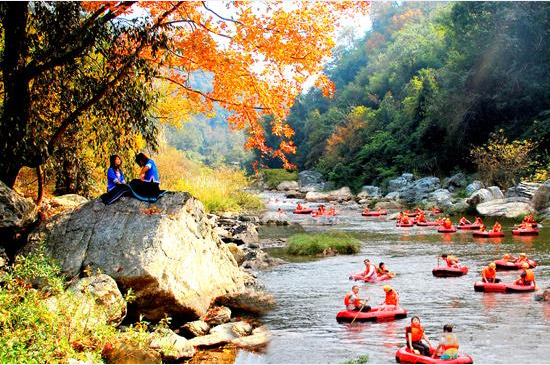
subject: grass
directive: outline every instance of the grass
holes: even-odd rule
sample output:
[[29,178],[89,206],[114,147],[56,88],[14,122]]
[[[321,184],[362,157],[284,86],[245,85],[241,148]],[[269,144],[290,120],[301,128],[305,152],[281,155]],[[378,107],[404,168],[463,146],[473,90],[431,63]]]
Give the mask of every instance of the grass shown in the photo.
[[329,232],[327,233],[301,234],[293,235],[289,237],[288,242],[287,253],[291,255],[311,256],[315,255],[324,254],[330,251],[334,251],[339,254],[354,254],[359,252],[360,248],[360,241],[351,235],[343,232]]
[[284,169],[260,169],[259,172],[270,189],[275,189],[281,182],[286,181],[298,181],[298,171],[291,171]]
[[368,363],[369,359],[368,355],[361,355],[355,359],[348,360],[342,363],[345,364],[364,364]]
[[[138,331],[136,326],[132,326],[125,332],[117,331],[113,326],[104,323],[91,325],[89,320],[98,314],[93,306],[83,310],[82,298],[64,289],[65,282],[56,263],[45,255],[43,249],[38,249],[27,257],[18,257],[16,261],[1,278],[0,295],[0,363],[67,363],[71,361],[81,361],[89,363],[103,363],[101,352],[106,343],[125,337],[134,340],[140,338],[143,343],[148,337],[146,331]],[[56,311],[51,305],[53,298],[57,301]],[[140,323],[141,329],[146,328]]]
[[165,147],[154,159],[158,167],[161,178],[161,188],[174,191],[187,191],[202,202],[208,212],[216,213],[226,211],[257,211],[263,209],[264,205],[260,198],[242,190],[251,183],[242,170],[232,167],[224,166],[214,169],[186,159],[183,153],[171,147]]

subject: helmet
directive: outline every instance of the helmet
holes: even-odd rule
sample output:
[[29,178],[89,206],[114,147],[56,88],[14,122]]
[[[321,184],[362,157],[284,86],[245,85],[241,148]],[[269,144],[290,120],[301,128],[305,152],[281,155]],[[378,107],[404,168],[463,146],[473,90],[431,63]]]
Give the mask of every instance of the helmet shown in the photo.
[[507,252],[504,256],[504,258],[509,258],[512,256],[508,253]]
[[530,265],[526,262],[525,261],[522,265],[522,268],[526,269],[530,267]]
[[523,257],[527,256],[526,255],[525,253],[520,253],[519,255]]
[[494,268],[492,269],[496,268],[496,264],[493,262],[492,262],[488,265],[490,268]]
[[383,289],[385,292],[390,292],[388,291],[392,290],[391,286],[387,285],[385,285],[384,284]]

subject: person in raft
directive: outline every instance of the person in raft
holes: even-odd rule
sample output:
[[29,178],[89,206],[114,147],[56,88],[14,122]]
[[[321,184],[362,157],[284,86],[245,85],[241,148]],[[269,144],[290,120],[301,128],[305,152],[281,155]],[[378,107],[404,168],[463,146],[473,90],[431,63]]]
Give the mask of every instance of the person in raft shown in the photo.
[[121,158],[117,155],[110,155],[110,166],[107,171],[107,190],[108,192],[114,189],[119,185],[126,184],[125,178],[123,173],[121,169],[121,162],[122,164]]
[[503,256],[502,260],[506,262],[515,262],[519,259],[515,257],[508,253],[507,253]]
[[529,260],[526,254],[524,253],[520,253],[518,258],[513,262],[518,263],[528,263],[529,265]]
[[460,220],[459,223],[459,225],[463,226],[464,225],[471,225],[472,223],[463,216]]
[[493,232],[500,232],[502,231],[502,227],[500,223],[497,220],[493,226]]
[[480,217],[476,217],[474,223],[472,224],[477,225],[482,225],[483,223],[482,219]]
[[[418,316],[413,316],[411,319],[411,325],[406,327],[406,337],[408,348],[414,351],[415,353],[424,355],[425,356],[431,356],[430,350],[432,346],[427,336],[425,335],[424,330],[420,323],[420,320]],[[428,344],[428,346],[422,342],[423,338]]]
[[364,275],[365,279],[375,279],[377,275],[377,269],[375,265],[371,263],[369,259],[365,259],[364,262],[365,268]]
[[417,216],[416,219],[417,222],[424,223],[426,222],[426,217],[424,213],[424,212],[421,211]]
[[296,207],[296,211],[299,211],[304,209],[302,205],[299,203],[298,203]]
[[500,279],[496,278],[496,263],[492,262],[482,270],[482,281],[488,283],[496,283],[500,282]]
[[392,278],[395,276],[395,273],[391,273],[387,268],[386,270],[385,264],[384,262],[380,262],[379,265],[376,270],[378,276],[381,276],[385,274]]
[[400,220],[400,223],[403,224],[407,225],[410,224],[410,220],[408,216],[405,214],[403,214]]
[[514,283],[515,285],[532,286],[536,286],[534,272],[530,269],[528,268],[530,267],[528,263],[524,262],[522,266],[523,271],[520,276]]
[[344,303],[346,307],[346,309],[350,311],[354,311],[367,312],[371,310],[370,306],[366,304],[369,299],[368,297],[362,300],[359,296],[359,287],[356,285],[354,285],[351,292],[347,294],[344,299]]
[[450,360],[458,358],[458,352],[459,344],[456,336],[452,333],[453,329],[453,325],[447,324],[443,326],[443,333],[441,338],[439,344],[434,353],[434,357],[438,357],[443,360]]
[[443,222],[443,228],[448,229],[452,228],[452,222],[450,218],[448,217],[446,217]]
[[381,304],[381,305],[385,305],[380,309],[383,310],[393,310],[394,308],[395,307],[399,305],[399,296],[397,292],[389,285],[385,285],[384,284],[383,289],[385,293],[385,299]]

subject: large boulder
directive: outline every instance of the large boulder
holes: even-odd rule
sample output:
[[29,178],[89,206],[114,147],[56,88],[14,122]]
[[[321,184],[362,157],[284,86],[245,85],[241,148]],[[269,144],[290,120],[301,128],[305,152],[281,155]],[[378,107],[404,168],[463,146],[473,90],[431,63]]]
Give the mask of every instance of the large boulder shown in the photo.
[[281,213],[269,211],[263,214],[261,218],[260,223],[264,225],[278,225],[276,226],[285,225],[289,225],[290,221],[289,222],[289,217],[285,213]]
[[391,200],[387,201],[381,201],[376,203],[374,208],[377,209],[387,210],[388,209],[400,209],[404,208],[403,204],[399,201],[397,200]]
[[367,185],[368,186],[362,186],[361,191],[357,196],[358,199],[373,198],[377,198],[381,197],[381,192],[379,187]]
[[484,216],[489,216],[513,218],[521,217],[525,215],[534,213],[534,210],[529,202],[528,198],[508,198],[504,199],[497,199],[476,205],[477,212]]
[[448,178],[444,179],[442,186],[444,188],[450,190],[448,191],[453,191],[458,188],[462,188],[466,186],[467,185],[467,181],[466,176],[462,173],[458,173]]
[[10,229],[15,228],[21,228],[35,221],[37,216],[37,207],[31,199],[23,197],[0,181],[0,229],[6,228]]
[[275,305],[274,297],[270,294],[252,290],[248,290],[238,293],[232,293],[216,298],[215,303],[219,305],[227,306],[234,310],[242,311],[258,315],[264,314],[273,309]]
[[65,195],[57,196],[50,199],[50,204],[52,207],[56,207],[73,208],[83,204],[90,201],[84,197],[77,194],[67,194]]
[[388,183],[388,191],[391,192],[398,191],[412,184],[414,178],[413,174],[408,173],[404,173],[399,177],[395,179],[390,180]]
[[509,188],[506,192],[505,196],[506,198],[511,197],[524,197],[532,199],[535,193],[544,184],[536,183],[525,182],[521,182],[513,187]]
[[400,199],[409,204],[417,203],[429,197],[429,194],[435,191],[440,188],[440,179],[436,177],[426,177],[421,179],[417,180],[412,184],[409,184],[399,190],[399,195]]
[[323,191],[325,187],[325,183],[319,183],[317,184],[309,184],[302,186],[299,188],[299,192],[303,193],[314,192],[319,192]]
[[467,199],[467,203],[471,206],[474,207],[482,203],[488,202],[494,199],[493,195],[490,190],[486,189],[480,189],[476,191]]
[[149,346],[150,348],[159,352],[163,359],[171,363],[179,360],[193,357],[195,355],[196,351],[195,347],[185,338],[168,329],[163,329],[152,334],[152,340]]
[[468,196],[470,196],[477,191],[483,188],[484,186],[482,182],[478,180],[474,180],[473,182],[467,185],[465,189]]
[[429,196],[425,201],[426,207],[436,207],[444,209],[448,209],[453,206],[452,200],[452,196],[450,191],[446,189],[437,189],[436,191],[432,192]]
[[313,184],[321,184],[325,182],[325,180],[322,174],[316,171],[312,170],[304,170],[298,174],[299,178],[299,183],[301,187]]
[[132,304],[148,320],[160,320],[167,315],[173,317],[181,316],[194,319],[205,313],[213,298],[234,291],[241,291],[250,276],[240,269],[226,245],[219,239],[205,213],[202,203],[187,193],[168,192],[153,205],[130,198],[123,198],[115,204],[106,206],[98,199],[56,216],[44,225],[40,231],[32,235],[31,244],[41,241],[46,241],[46,249],[59,263],[64,273],[71,277],[78,275],[82,267],[97,268],[114,279],[123,288],[131,288],[137,297]]
[[342,187],[342,188],[335,190],[330,191],[329,190],[327,199],[330,201],[348,201],[354,199],[354,196],[351,191],[349,187]]
[[550,207],[550,179],[544,183],[544,184],[540,186],[534,194],[532,200],[533,207],[537,211],[544,211]]
[[489,190],[491,192],[493,199],[504,199],[505,197],[503,193],[499,187],[495,186],[491,186],[486,189]]
[[277,186],[277,190],[280,191],[291,191],[298,190],[299,188],[298,182],[294,181],[283,181]]
[[306,201],[311,202],[325,201],[329,199],[328,198],[329,194],[327,193],[311,191],[306,194],[305,199]]

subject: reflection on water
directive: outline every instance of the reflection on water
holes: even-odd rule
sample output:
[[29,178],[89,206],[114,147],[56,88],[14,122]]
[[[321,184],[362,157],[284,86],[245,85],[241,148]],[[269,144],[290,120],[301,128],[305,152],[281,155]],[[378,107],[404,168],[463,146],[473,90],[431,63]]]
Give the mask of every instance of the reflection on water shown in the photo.
[[[550,303],[534,302],[532,293],[508,294],[474,292],[473,285],[484,265],[508,252],[513,253],[525,252],[540,264],[535,271],[539,288],[547,287],[550,282],[550,228],[542,228],[539,237],[512,237],[509,231],[514,222],[505,220],[502,225],[508,228],[506,238],[473,240],[470,232],[442,235],[437,233],[435,227],[413,227],[400,230],[384,218],[364,219],[357,211],[342,210],[338,226],[304,225],[307,231],[339,229],[355,232],[363,242],[360,254],[352,256],[339,256],[313,261],[291,263],[262,272],[257,277],[277,299],[278,307],[263,319],[272,332],[273,339],[265,354],[253,354],[242,351],[237,355],[236,363],[339,363],[368,353],[370,363],[383,363],[394,362],[396,349],[404,343],[404,330],[412,315],[419,315],[433,344],[436,344],[444,324],[453,323],[461,346],[459,351],[472,355],[476,363],[550,363]],[[408,318],[390,322],[370,323],[338,324],[335,319],[336,312],[343,309],[343,297],[353,284],[347,279],[350,273],[362,270],[365,256],[377,263],[383,261],[390,270],[399,273],[392,281],[373,284],[360,283],[361,293],[371,298],[371,304],[377,304],[384,300],[382,285],[388,283],[400,293],[401,303],[409,312]],[[430,272],[443,252],[460,257],[462,263],[470,267],[468,275],[456,278],[434,278]],[[520,272],[513,271],[496,274],[506,283],[515,280]],[[287,204],[289,209],[295,208],[293,204]]]

